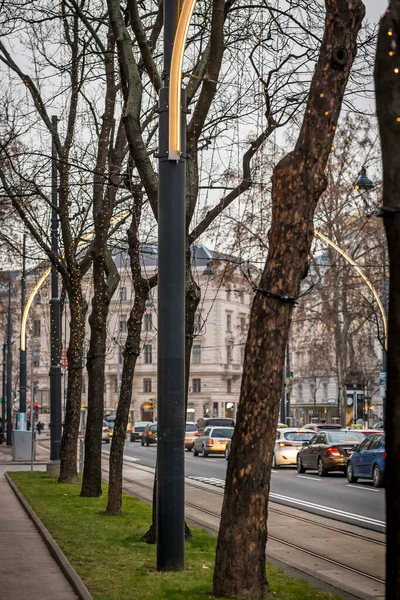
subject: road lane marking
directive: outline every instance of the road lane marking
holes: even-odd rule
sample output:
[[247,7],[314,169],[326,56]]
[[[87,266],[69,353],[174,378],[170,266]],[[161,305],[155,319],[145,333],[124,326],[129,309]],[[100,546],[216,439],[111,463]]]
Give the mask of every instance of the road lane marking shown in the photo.
[[320,482],[322,481],[322,479],[309,476],[305,475],[297,475],[298,478],[303,478],[308,480],[312,480]]
[[298,499],[271,492],[269,498],[283,500],[297,505],[316,509],[322,512],[330,513],[332,515],[345,517],[352,520],[366,523],[383,527],[386,528],[386,522],[370,518],[365,516],[359,515],[331,507],[321,505],[303,500]]
[[376,489],[370,488],[369,488],[365,486],[361,486],[349,484],[346,484],[346,487],[351,487],[355,488],[359,490],[361,489],[373,492],[377,492],[378,493],[383,490]]

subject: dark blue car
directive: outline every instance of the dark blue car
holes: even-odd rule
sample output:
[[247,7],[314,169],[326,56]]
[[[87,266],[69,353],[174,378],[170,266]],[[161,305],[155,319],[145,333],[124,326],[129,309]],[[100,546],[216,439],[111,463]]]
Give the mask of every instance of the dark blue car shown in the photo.
[[383,433],[367,436],[353,453],[347,463],[347,478],[349,483],[353,483],[357,482],[358,478],[367,479],[372,479],[375,487],[381,487],[384,482],[386,453],[385,448],[385,437]]

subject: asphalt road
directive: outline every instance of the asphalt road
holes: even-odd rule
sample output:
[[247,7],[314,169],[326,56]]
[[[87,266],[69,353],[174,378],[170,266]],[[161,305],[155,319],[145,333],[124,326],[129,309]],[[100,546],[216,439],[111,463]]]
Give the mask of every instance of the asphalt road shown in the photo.
[[[385,532],[385,494],[383,488],[375,489],[372,482],[366,481],[355,484],[348,484],[347,479],[340,473],[334,473],[322,478],[313,472],[299,475],[295,468],[284,467],[272,472],[272,479],[270,499],[276,502],[341,521],[382,532]],[[185,475],[189,478],[207,480],[210,484],[223,487],[226,474],[226,461],[223,457],[213,456],[205,459],[201,456],[195,457],[192,452],[185,452]],[[138,443],[126,442],[124,454],[126,458],[146,466],[155,468],[156,456],[156,446],[143,447]],[[110,446],[103,444],[103,451],[108,452]]]

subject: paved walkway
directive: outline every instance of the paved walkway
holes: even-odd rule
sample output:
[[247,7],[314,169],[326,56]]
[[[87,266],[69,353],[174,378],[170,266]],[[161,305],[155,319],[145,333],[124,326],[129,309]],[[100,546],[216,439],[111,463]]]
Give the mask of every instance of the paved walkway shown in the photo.
[[[18,470],[27,470],[27,465],[14,465],[7,460],[8,452],[2,444],[0,455],[0,496],[0,596],[1,600],[78,600],[76,595],[57,564],[50,554],[48,549],[32,522],[26,514],[4,476],[5,471]],[[45,466],[36,465],[35,467],[44,470]]]

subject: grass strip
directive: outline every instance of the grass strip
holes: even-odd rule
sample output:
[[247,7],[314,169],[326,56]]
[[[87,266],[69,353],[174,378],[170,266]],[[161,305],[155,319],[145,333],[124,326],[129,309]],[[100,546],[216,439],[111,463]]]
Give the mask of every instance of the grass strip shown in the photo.
[[[94,600],[212,600],[217,598],[211,594],[216,545],[216,538],[199,528],[192,527],[193,540],[186,542],[185,570],[180,572],[160,573],[155,570],[155,548],[141,541],[142,535],[147,531],[151,518],[151,508],[141,501],[124,493],[123,500],[123,514],[115,517],[105,515],[107,488],[104,484],[104,497],[95,499],[80,497],[80,484],[59,484],[53,479],[48,479],[44,472],[8,472],[10,476],[33,509],[52,535],[93,596]],[[267,564],[267,575],[273,598],[277,600],[340,600],[339,597],[315,588],[306,582],[286,575],[283,570]]]

